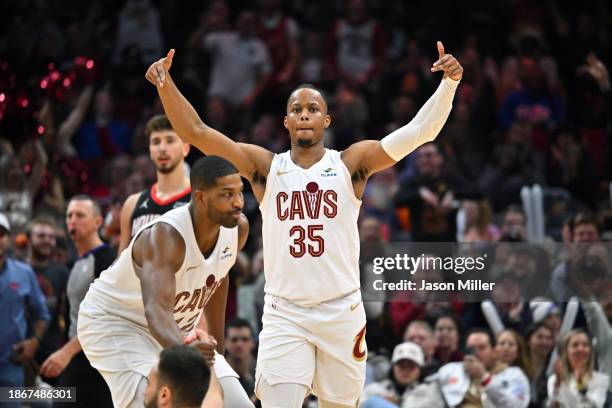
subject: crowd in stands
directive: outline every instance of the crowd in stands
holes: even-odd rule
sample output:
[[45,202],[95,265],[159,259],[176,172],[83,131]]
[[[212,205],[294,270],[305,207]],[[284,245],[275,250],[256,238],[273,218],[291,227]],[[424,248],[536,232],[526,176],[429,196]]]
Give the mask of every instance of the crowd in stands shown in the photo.
[[[612,407],[612,239],[612,92],[608,69],[612,63],[612,8],[604,1],[557,2],[533,0],[441,1],[347,0],[343,1],[217,0],[178,3],[170,0],[36,1],[6,3],[0,16],[0,331],[0,386],[46,384],[61,385],[64,367],[85,355],[71,348],[75,315],[72,299],[81,299],[89,284],[115,259],[120,233],[120,210],[125,198],[155,183],[155,168],[149,159],[145,123],[163,110],[155,89],[143,78],[147,67],[175,47],[172,77],[206,123],[238,141],[257,144],[278,153],[289,149],[289,139],[282,124],[289,92],[300,83],[312,83],[325,91],[333,123],[325,134],[326,147],[341,150],[360,139],[379,139],[410,121],[441,80],[428,69],[437,57],[436,39],[465,67],[451,115],[435,142],[425,144],[393,168],[372,176],[363,195],[360,222],[362,287],[371,288],[373,259],[393,253],[393,243],[452,243],[492,255],[486,274],[497,286],[487,299],[437,298],[435,292],[385,292],[365,301],[367,315],[368,377],[361,401],[363,407]],[[245,183],[245,212],[251,224],[250,237],[231,274],[227,314],[226,357],[252,397],[264,291],[261,219],[256,200]],[[446,255],[421,244],[415,251],[433,259]],[[430,282],[449,279],[433,271],[422,271]],[[191,164],[202,154],[193,147],[186,161]],[[392,271],[383,276],[388,282],[404,277]],[[78,379],[92,386],[101,379]],[[71,273],[80,275],[68,285]]]

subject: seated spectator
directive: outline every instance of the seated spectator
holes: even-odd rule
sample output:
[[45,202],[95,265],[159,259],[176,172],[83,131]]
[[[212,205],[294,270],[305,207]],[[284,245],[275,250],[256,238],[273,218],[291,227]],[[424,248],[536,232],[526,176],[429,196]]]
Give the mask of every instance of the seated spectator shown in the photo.
[[500,360],[509,366],[519,368],[529,377],[531,377],[532,368],[529,359],[526,346],[523,339],[515,330],[509,329],[505,329],[497,335],[495,351],[496,351]]
[[[193,408],[203,406],[203,401],[208,391],[220,390],[214,371],[209,368],[203,356],[194,348],[187,346],[174,346],[166,349],[161,352],[158,365],[151,370],[147,387],[145,391],[145,408],[164,407],[170,408],[179,407],[189,407]],[[216,406],[222,407],[222,402]],[[212,407],[216,405],[205,405]]]
[[588,407],[599,408],[603,407],[606,400],[606,395],[610,379],[609,375],[595,370],[594,354],[587,333],[582,330],[573,330],[564,337],[560,346],[561,350],[561,362],[556,365],[554,374],[549,377],[547,387],[548,394],[547,407]]
[[531,383],[531,399],[534,406],[541,406],[546,396],[547,367],[554,344],[555,339],[553,330],[543,322],[539,322],[529,327],[526,332],[525,339],[527,347],[528,356],[531,367],[530,377]]
[[424,354],[424,363],[421,369],[421,380],[436,372],[441,365],[434,357],[434,354],[436,345],[433,331],[430,325],[426,321],[416,320],[409,324],[404,333],[403,340],[406,342],[413,342],[420,346]]
[[448,407],[507,407],[526,408],[529,404],[530,399],[529,382],[524,373],[517,367],[511,367],[499,360],[494,349],[494,340],[490,333],[483,329],[475,329],[467,336],[466,346],[469,351],[462,362],[452,362],[442,367],[436,375]]
[[464,354],[459,349],[459,340],[460,336],[458,323],[455,317],[451,315],[441,315],[436,321],[434,334],[436,346],[434,356],[434,358],[442,364],[444,364],[455,361],[463,361]]
[[404,398],[418,385],[422,367],[424,363],[424,355],[422,350],[417,344],[410,342],[405,342],[396,346],[393,352],[391,361],[392,365],[387,378],[379,382],[372,383],[366,386],[361,397],[361,407],[366,408],[389,408],[401,406]]

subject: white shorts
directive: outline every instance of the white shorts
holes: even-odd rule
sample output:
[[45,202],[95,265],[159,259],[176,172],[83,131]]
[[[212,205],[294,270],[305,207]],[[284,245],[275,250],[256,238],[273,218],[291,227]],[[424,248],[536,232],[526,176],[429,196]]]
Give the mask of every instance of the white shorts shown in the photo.
[[[147,329],[139,325],[114,315],[108,314],[91,307],[84,301],[81,305],[78,318],[78,337],[84,352],[93,367],[99,371],[107,383],[111,392],[113,403],[116,407],[129,407],[134,398],[139,384],[142,378],[147,378],[152,368],[157,364],[162,347],[152,336]],[[214,367],[218,378],[229,377],[239,377],[222,355],[216,354]]]
[[344,405],[354,406],[359,400],[365,381],[367,349],[365,342],[365,329],[366,319],[360,292],[357,291],[342,298],[310,307],[302,307],[283,299],[266,294],[263,318],[263,327],[260,337],[256,375],[256,395],[259,381],[263,378],[271,385],[283,383],[297,383],[308,387],[319,399]]

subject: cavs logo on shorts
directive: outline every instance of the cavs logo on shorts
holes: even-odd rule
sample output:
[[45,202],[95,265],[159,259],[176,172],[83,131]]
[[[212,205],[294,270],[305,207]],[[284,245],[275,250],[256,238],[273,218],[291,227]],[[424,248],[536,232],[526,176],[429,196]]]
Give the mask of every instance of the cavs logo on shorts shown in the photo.
[[352,352],[353,359],[357,361],[357,362],[361,362],[365,360],[367,356],[367,350],[365,345],[365,341],[366,327],[364,326],[355,337],[354,341],[353,354]]

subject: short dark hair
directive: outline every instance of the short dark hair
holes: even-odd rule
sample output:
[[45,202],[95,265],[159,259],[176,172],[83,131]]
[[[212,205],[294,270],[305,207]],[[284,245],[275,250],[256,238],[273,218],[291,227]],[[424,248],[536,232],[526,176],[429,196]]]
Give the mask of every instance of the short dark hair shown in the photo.
[[169,120],[166,115],[160,114],[162,115],[157,115],[151,118],[146,124],[144,130],[145,135],[149,140],[151,133],[158,131],[169,130],[174,130]]
[[102,210],[100,206],[97,201],[93,199],[94,198],[90,196],[85,194],[79,194],[70,198],[69,202],[68,200],[68,206],[71,202],[76,201],[90,201],[94,210],[94,214],[102,216]]
[[194,348],[184,345],[178,345],[169,347],[163,350],[160,355],[160,359],[158,365],[159,385],[168,385],[172,391],[174,406],[195,405],[199,406],[204,398],[209,388],[211,372],[203,356]]
[[594,225],[598,232],[600,232],[600,224],[597,218],[592,214],[588,212],[579,212],[574,216],[572,224],[572,233],[579,225]]
[[325,94],[323,90],[320,88],[312,84],[308,83],[303,83],[299,85],[290,93],[290,94],[287,100],[287,101],[286,105],[288,105],[292,94],[301,89],[310,89],[315,91],[319,93],[324,101],[327,105],[327,99]]
[[229,175],[238,173],[237,169],[230,161],[218,156],[207,156],[197,160],[194,164],[190,172],[190,180],[192,188],[195,192],[196,189],[207,190],[217,185],[217,179]]
[[35,225],[46,225],[51,227],[55,229],[57,226],[57,224],[54,219],[48,216],[42,215],[41,216],[37,216],[30,221],[27,226],[26,233],[29,238],[31,235],[32,230]]
[[235,318],[229,322],[227,326],[227,330],[228,332],[230,328],[237,328],[239,329],[244,328],[248,328],[251,335],[252,336],[254,336],[254,332],[253,329],[248,321],[244,319],[240,318]]
[[480,327],[476,327],[469,330],[465,336],[465,342],[467,345],[467,341],[469,337],[473,334],[484,334],[488,337],[489,341],[491,347],[495,347],[496,343],[495,337],[493,335],[491,331],[485,328]]

